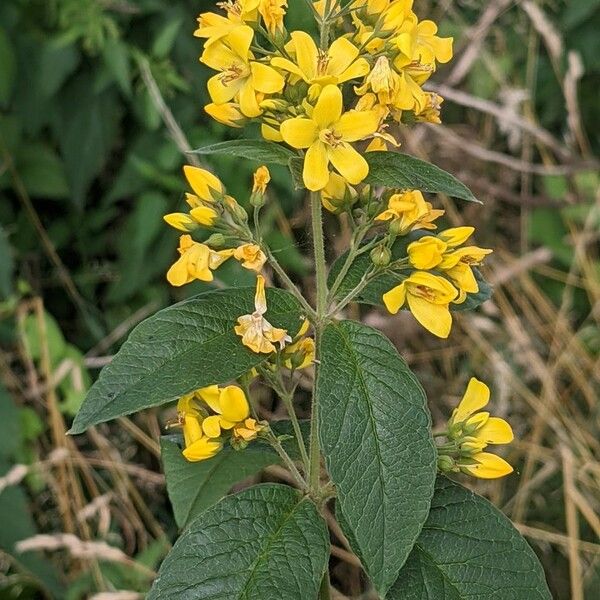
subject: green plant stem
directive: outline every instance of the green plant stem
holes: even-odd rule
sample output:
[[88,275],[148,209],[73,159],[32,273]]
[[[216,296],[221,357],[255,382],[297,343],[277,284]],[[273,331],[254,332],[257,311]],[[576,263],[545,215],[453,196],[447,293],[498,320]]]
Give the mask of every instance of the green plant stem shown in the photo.
[[278,454],[291,473],[301,489],[304,491],[308,491],[308,486],[295,464],[285,450],[276,436],[271,433],[268,437],[268,441]]
[[281,397],[290,418],[297,442],[299,450],[305,470],[308,474],[309,470],[309,457],[305,447],[304,438],[300,426],[300,424],[294,409],[292,396],[283,394]]
[[321,321],[325,314],[328,293],[323,231],[322,210],[321,196],[319,192],[311,192],[311,212],[316,281],[316,305],[317,321]]
[[320,48],[324,51],[328,49],[329,45],[329,36],[331,21],[331,0],[327,0],[324,9],[320,35]]
[[320,344],[327,302],[327,280],[323,231],[321,198],[319,192],[312,192],[311,197],[311,213],[314,253],[316,280],[316,319],[313,324],[315,331],[316,367],[312,393],[311,419],[309,455],[309,486],[312,493],[318,496],[320,483],[320,466],[321,454],[318,425],[319,417],[318,418],[317,384],[319,368]]

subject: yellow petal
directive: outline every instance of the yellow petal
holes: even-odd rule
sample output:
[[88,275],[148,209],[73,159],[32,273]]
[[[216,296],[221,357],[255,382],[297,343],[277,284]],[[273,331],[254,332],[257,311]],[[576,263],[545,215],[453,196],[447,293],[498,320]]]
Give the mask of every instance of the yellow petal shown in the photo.
[[301,31],[295,31],[291,33],[292,41],[296,56],[296,61],[304,79],[308,82],[312,81],[317,76],[318,49],[313,39],[308,33]]
[[287,71],[299,77],[304,78],[304,74],[298,65],[289,60],[282,57],[274,57],[271,61],[272,66],[282,70]]
[[403,283],[389,291],[383,295],[383,301],[388,311],[392,314],[396,314],[404,304],[406,300],[406,287]]
[[200,59],[201,62],[211,68],[218,71],[223,71],[230,68],[233,65],[239,65],[241,62],[240,57],[221,41],[210,46],[206,47]]
[[329,161],[326,147],[324,143],[317,140],[308,149],[306,153],[303,172],[303,179],[306,186],[310,191],[318,191],[323,189],[327,184],[329,180]]
[[452,318],[448,305],[436,304],[430,302],[424,298],[409,294],[407,300],[411,312],[420,324],[436,336],[444,339],[448,337],[451,330]]
[[355,185],[361,183],[367,176],[369,172],[369,167],[367,161],[349,144],[344,142],[336,147],[329,150],[329,159],[338,172],[351,184]]
[[239,108],[239,104],[228,102],[223,104],[217,104],[213,103],[207,104],[204,108],[205,112],[218,122],[225,125],[236,128],[241,128],[245,119]]
[[209,227],[213,225],[218,218],[218,214],[212,207],[208,206],[200,206],[192,209],[189,213],[195,222],[201,225]]
[[327,73],[333,75],[339,75],[351,65],[359,55],[359,49],[346,38],[337,38],[331,45],[328,52],[329,60],[327,68]]
[[285,142],[294,148],[301,149],[308,148],[318,137],[317,125],[313,120],[304,118],[294,118],[284,121],[281,125],[280,132]]
[[183,432],[185,445],[188,446],[192,444],[198,440],[202,438],[202,430],[200,420],[197,416],[189,414],[184,414],[183,421]]
[[343,102],[341,90],[336,85],[326,85],[323,89],[318,99],[313,111],[312,118],[320,129],[325,129],[330,127],[339,121],[342,114],[343,106]]
[[239,98],[240,110],[247,118],[254,118],[259,116],[262,112],[257,97],[257,93],[253,86],[250,78],[243,83],[240,89]]
[[182,454],[189,462],[196,462],[206,460],[212,458],[221,450],[222,446],[221,442],[212,441],[205,437],[186,447]]
[[217,385],[213,385],[201,389],[197,391],[197,395],[215,412],[220,413],[220,390]]
[[447,244],[443,241],[433,236],[426,236],[408,245],[407,251],[411,264],[418,269],[429,270],[434,268],[442,262],[444,252],[447,248]]
[[450,247],[454,247],[458,246],[462,244],[474,233],[475,229],[474,227],[468,227],[459,227],[448,229],[439,233],[439,238],[446,242]]
[[337,76],[338,83],[342,83],[349,80],[354,79],[360,78],[368,74],[370,68],[368,62],[363,58],[359,58],[353,62],[350,66]]
[[462,470],[478,478],[485,479],[494,479],[503,477],[513,472],[513,467],[507,462],[499,456],[485,452],[481,452],[476,454],[471,458],[478,463],[468,466],[463,466]]
[[228,44],[231,48],[242,60],[247,61],[250,53],[250,47],[255,34],[251,27],[245,25],[240,27],[237,27],[230,32],[227,37],[226,40]]
[[251,69],[253,84],[256,90],[265,93],[275,93],[281,91],[285,84],[285,80],[276,70],[269,66],[256,62],[251,62]]
[[373,134],[377,131],[380,121],[380,114],[376,111],[349,111],[342,115],[340,119],[334,126],[334,130],[337,134],[341,135],[344,140],[348,142],[355,142]]
[[267,309],[267,305],[265,289],[265,279],[262,275],[258,275],[257,280],[255,296],[255,309],[258,314],[262,315],[266,313]]
[[166,223],[178,230],[186,232],[194,231],[198,225],[193,218],[189,215],[185,213],[172,213],[164,216],[163,218]]
[[484,407],[489,403],[490,393],[489,387],[481,381],[475,378],[471,378],[463,397],[457,408],[454,412],[452,418],[452,423],[459,423],[465,421],[471,415]]
[[206,418],[202,422],[202,429],[205,435],[210,438],[216,438],[220,437],[221,433],[220,418],[217,414]]
[[490,417],[482,428],[477,431],[475,435],[479,439],[489,444],[507,444],[513,442],[514,436],[511,426],[504,419],[497,417]]
[[207,87],[211,100],[218,105],[229,103],[238,93],[245,80],[241,78],[229,81],[225,84],[220,74],[210,78],[207,83]]
[[236,423],[242,421],[248,417],[250,412],[250,408],[245,394],[243,390],[236,386],[227,386],[221,390],[220,398],[221,414],[228,421]]
[[222,194],[224,190],[222,184],[218,178],[207,170],[192,166],[187,165],[183,167],[185,177],[197,196],[204,200],[209,201],[214,198],[215,193]]
[[172,286],[179,287],[191,282],[194,278],[190,276],[188,269],[188,259],[186,256],[182,256],[174,263],[168,271],[166,277],[168,281]]

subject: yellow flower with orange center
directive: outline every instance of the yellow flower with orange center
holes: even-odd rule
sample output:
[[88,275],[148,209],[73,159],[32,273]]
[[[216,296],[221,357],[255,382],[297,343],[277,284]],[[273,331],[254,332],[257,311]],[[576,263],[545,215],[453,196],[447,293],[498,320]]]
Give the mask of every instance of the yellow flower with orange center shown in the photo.
[[447,338],[450,332],[452,323],[452,316],[448,305],[458,296],[458,292],[451,283],[444,278],[424,271],[415,271],[400,284],[383,295],[383,302],[390,313],[395,314],[406,304],[419,323],[429,331],[440,338]]
[[350,111],[343,114],[343,102],[341,90],[333,85],[327,85],[320,95],[310,117],[298,117],[284,121],[281,126],[281,134],[285,142],[294,148],[307,149],[304,164],[303,177],[306,187],[312,191],[320,191],[328,184],[330,175],[329,167],[330,163],[351,184],[357,184],[364,180],[368,174],[369,168],[365,158],[350,144],[373,134],[379,127],[379,113],[375,111]]

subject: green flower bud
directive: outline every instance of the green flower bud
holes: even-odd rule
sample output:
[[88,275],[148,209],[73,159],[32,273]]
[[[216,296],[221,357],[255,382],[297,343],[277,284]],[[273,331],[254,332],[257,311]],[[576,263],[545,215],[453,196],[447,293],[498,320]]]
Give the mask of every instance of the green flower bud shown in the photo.
[[454,459],[446,455],[442,455],[438,457],[437,466],[438,466],[438,470],[443,473],[450,472],[455,472],[457,469],[457,467]]
[[210,247],[216,249],[224,248],[226,246],[227,240],[223,234],[217,233],[212,235],[207,239],[205,243]]
[[391,252],[387,247],[383,245],[379,245],[372,250],[370,254],[371,259],[374,265],[378,267],[384,267],[390,264],[391,258]]

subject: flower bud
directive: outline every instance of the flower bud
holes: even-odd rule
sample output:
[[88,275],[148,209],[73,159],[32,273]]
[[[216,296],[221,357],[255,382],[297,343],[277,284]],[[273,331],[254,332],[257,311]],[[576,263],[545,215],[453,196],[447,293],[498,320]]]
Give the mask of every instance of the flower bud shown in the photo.
[[449,456],[445,455],[439,455],[437,463],[438,470],[443,473],[450,472],[456,472],[457,468],[455,460]]
[[241,223],[247,223],[248,219],[248,215],[246,210],[242,206],[238,204],[236,200],[230,196],[227,196],[224,200],[227,210],[236,222]]
[[384,245],[379,245],[372,250],[370,254],[371,259],[374,265],[378,267],[385,267],[390,264],[391,258],[391,253],[389,249]]
[[209,247],[217,249],[225,247],[226,243],[226,239],[224,235],[219,233],[217,233],[210,236],[205,242]]

